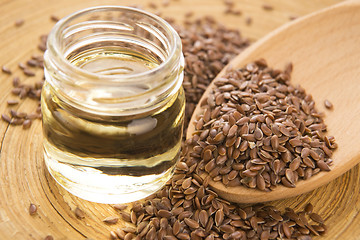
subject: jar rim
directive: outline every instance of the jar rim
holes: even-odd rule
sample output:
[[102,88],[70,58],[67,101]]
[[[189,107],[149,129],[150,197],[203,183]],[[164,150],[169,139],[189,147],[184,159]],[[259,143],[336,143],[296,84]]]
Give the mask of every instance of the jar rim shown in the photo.
[[[75,12],[59,20],[55,25],[48,36],[47,45],[47,51],[52,51],[56,59],[57,63],[65,67],[67,71],[74,72],[83,75],[89,81],[94,80],[98,81],[99,79],[104,80],[110,83],[125,83],[129,81],[133,82],[136,79],[143,79],[150,74],[153,75],[161,71],[168,66],[172,66],[177,60],[178,56],[182,51],[181,40],[178,34],[172,26],[166,21],[160,17],[152,13],[136,8],[124,6],[106,5],[90,7]],[[143,72],[120,75],[104,75],[85,70],[73,64],[61,53],[60,46],[60,40],[57,36],[58,33],[66,29],[69,23],[77,18],[92,12],[97,12],[106,11],[109,10],[128,11],[130,12],[140,14],[159,23],[161,27],[165,30],[169,38],[169,53],[161,63],[156,67]],[[103,80],[101,84],[104,84]]]

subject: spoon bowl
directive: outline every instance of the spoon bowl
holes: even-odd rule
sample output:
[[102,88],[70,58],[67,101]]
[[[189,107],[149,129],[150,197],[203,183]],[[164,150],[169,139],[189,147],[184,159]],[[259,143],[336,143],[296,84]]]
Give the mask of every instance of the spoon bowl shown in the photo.
[[[295,196],[310,191],[327,183],[341,175],[360,162],[360,13],[360,1],[348,1],[298,19],[279,28],[255,43],[234,59],[228,66],[232,68],[242,67],[255,60],[262,58],[266,60],[269,66],[275,69],[282,69],[287,62],[292,62],[294,67],[291,77],[291,82],[295,85],[299,84],[305,89],[307,93],[312,95],[316,103],[315,107],[326,115],[324,120],[328,130],[327,135],[335,136],[338,147],[332,156],[333,164],[330,172],[321,172],[307,180],[298,181],[295,188],[289,188],[279,185],[272,191],[266,192],[241,186],[233,187],[226,187],[220,182],[209,181],[210,186],[223,198],[233,202],[246,203],[265,202]],[[198,115],[202,114],[203,110],[199,103],[194,112],[187,131],[187,138],[191,138],[194,131],[194,123]],[[214,85],[214,81],[224,75],[226,71],[226,66],[207,89],[199,102],[203,100],[210,92]],[[323,103],[327,98],[334,106],[333,110],[326,110]]]

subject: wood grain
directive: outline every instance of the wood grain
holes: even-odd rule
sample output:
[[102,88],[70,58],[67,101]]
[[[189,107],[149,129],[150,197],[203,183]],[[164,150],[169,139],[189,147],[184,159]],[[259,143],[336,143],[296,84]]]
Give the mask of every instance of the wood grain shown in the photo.
[[[40,240],[50,233],[57,240],[69,239],[73,240],[89,238],[96,239],[109,239],[109,232],[124,223],[120,222],[115,225],[108,225],[102,222],[105,217],[117,214],[111,206],[84,201],[68,193],[56,184],[45,169],[42,154],[42,137],[40,121],[34,122],[30,129],[25,131],[20,127],[12,127],[2,121],[0,123],[1,148],[0,165],[0,239],[27,239]],[[60,17],[85,7],[109,4],[128,5],[128,1],[120,0],[80,0],[76,1],[64,0],[60,1],[50,0],[1,0],[0,5],[0,65],[6,64],[14,73],[11,77],[0,72],[0,113],[10,111],[5,101],[15,98],[10,94],[12,76],[21,76],[22,82],[29,83],[42,78],[42,71],[37,72],[36,77],[26,78],[17,67],[18,62],[28,59],[33,53],[40,53],[37,49],[39,35],[49,32],[53,24],[49,15],[54,14]],[[190,9],[198,16],[209,14],[217,18],[228,26],[242,30],[243,35],[253,40],[258,39],[287,21],[290,15],[303,15],[333,4],[339,2],[335,0],[318,0],[310,1],[296,0],[292,1],[282,0],[245,0],[237,2],[236,7],[242,10],[243,14],[239,16],[225,16],[222,12],[226,9],[220,0],[209,1],[205,0],[192,1],[188,0],[173,0],[167,8],[162,7],[160,1],[155,1],[164,15],[175,17],[179,22],[183,19],[182,15]],[[360,217],[359,213],[360,205],[360,167],[357,166],[350,171],[328,184],[312,192],[296,197],[270,203],[282,209],[289,207],[301,208],[308,202],[314,203],[315,208],[325,219],[330,228],[327,236],[318,239],[360,239]],[[30,112],[36,108],[36,103],[27,99],[18,106],[18,110]],[[30,203],[34,203],[39,207],[36,215],[30,217],[28,210]],[[74,213],[76,207],[81,208],[85,213],[85,218],[81,220],[77,219]],[[265,11],[260,7],[265,2],[270,3],[274,6],[274,10],[270,12]],[[13,22],[22,17],[25,21],[23,26],[16,28]],[[247,16],[253,17],[253,23],[249,27],[244,23]],[[133,1],[146,7],[148,1]]]

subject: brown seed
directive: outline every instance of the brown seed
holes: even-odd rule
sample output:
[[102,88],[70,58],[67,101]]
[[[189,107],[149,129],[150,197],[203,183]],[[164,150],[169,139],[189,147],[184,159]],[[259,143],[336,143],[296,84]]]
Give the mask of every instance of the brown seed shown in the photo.
[[15,26],[18,27],[22,26],[25,22],[25,20],[23,19],[17,19],[15,22]]
[[127,222],[131,222],[131,217],[129,213],[127,212],[120,212],[120,215],[123,220]]
[[215,220],[214,218],[216,226],[220,226],[222,223],[224,219],[224,214],[223,209],[222,211],[221,209],[217,211],[215,215]]
[[327,163],[326,163],[322,160],[320,160],[316,162],[317,166],[318,167],[323,171],[329,171],[331,170]]
[[35,215],[37,212],[37,206],[35,204],[31,203],[29,207],[29,214],[31,215]]
[[115,231],[116,236],[121,239],[124,239],[126,234],[121,228],[117,228]]
[[258,128],[256,128],[254,132],[254,135],[255,139],[259,141],[260,140],[263,138],[263,132]]
[[295,171],[299,168],[301,161],[302,160],[298,157],[296,158],[290,163],[289,167],[291,171]]
[[332,110],[333,109],[333,105],[330,101],[326,99],[324,102],[324,106],[328,109]]
[[279,139],[277,135],[273,135],[271,138],[271,145],[274,150],[277,150],[279,147]]
[[78,219],[81,219],[85,218],[85,215],[83,211],[78,207],[76,207],[74,211],[75,215]]
[[116,216],[111,216],[107,217],[102,221],[108,224],[116,224],[118,222],[119,218]]
[[38,66],[38,62],[36,60],[32,59],[31,59],[27,61],[27,65],[31,67],[35,67]]
[[114,208],[118,210],[125,210],[128,206],[125,204],[116,204],[112,205],[113,207]]
[[263,9],[269,11],[273,10],[273,6],[269,4],[263,4],[262,7]]
[[250,16],[249,16],[245,18],[245,21],[246,25],[251,25],[253,20]]
[[38,45],[38,49],[44,52],[46,51],[47,47],[45,43],[42,43]]
[[316,222],[319,223],[323,224],[324,222],[324,221],[321,216],[316,213],[311,213],[310,216],[311,219]]
[[311,214],[313,210],[313,205],[310,203],[308,203],[305,207],[305,211],[307,214]]
[[198,222],[194,220],[189,218],[185,218],[184,221],[190,228],[195,229],[199,228],[199,224]]
[[7,67],[3,65],[2,68],[2,72],[10,75],[11,73],[12,75],[12,71]]
[[12,85],[13,83],[13,87],[15,87],[15,88],[19,86],[20,85],[20,81],[19,77],[14,77],[13,80]]
[[176,235],[180,233],[181,225],[179,220],[177,220],[173,225],[173,234]]
[[29,119],[25,119],[27,120],[24,120],[23,125],[23,129],[27,129],[30,128],[30,127],[32,123],[33,122]]
[[237,134],[238,126],[237,125],[233,125],[230,129],[228,134],[227,137],[230,138],[234,136],[235,136],[236,132]]
[[11,106],[14,105],[16,105],[20,102],[17,100],[7,100],[7,104]]
[[59,17],[55,15],[51,15],[50,18],[52,21],[57,22],[61,19]]
[[29,69],[27,68],[26,67],[23,71],[25,75],[30,76],[35,76],[35,73]]
[[295,182],[294,178],[294,174],[292,170],[290,169],[286,169],[285,174],[287,180],[292,184],[296,183]]
[[2,114],[2,119],[7,122],[10,123],[11,123],[11,117],[10,117],[6,114]]
[[43,239],[46,240],[54,240],[53,236],[52,235],[48,235]]
[[136,213],[133,211],[131,211],[130,216],[131,223],[136,224],[137,220]]
[[171,212],[167,210],[162,209],[158,211],[158,215],[159,217],[170,218],[172,216]]
[[257,175],[256,178],[256,185],[258,189],[264,191],[265,189],[265,181],[262,175]]

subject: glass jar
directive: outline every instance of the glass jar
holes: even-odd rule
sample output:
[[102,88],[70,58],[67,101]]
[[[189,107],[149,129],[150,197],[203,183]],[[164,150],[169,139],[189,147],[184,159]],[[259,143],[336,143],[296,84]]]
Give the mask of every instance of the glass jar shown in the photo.
[[175,165],[178,160],[182,136],[185,100],[182,86],[184,62],[181,47],[181,41],[175,30],[161,18],[141,10],[127,7],[105,6],[81,10],[59,21],[48,36],[47,50],[44,56],[45,62],[45,83],[43,87],[41,101],[43,118],[44,152],[46,166],[56,181],[71,193],[86,200],[104,203],[118,203],[135,201],[154,193],[166,183],[172,175]]

